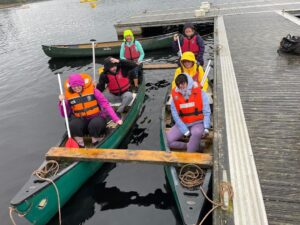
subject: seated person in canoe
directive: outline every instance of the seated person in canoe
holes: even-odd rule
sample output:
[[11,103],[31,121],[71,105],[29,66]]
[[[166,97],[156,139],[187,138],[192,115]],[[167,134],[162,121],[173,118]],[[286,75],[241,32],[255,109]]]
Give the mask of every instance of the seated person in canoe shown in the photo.
[[[175,81],[176,87],[172,90],[171,111],[172,117],[175,121],[175,125],[166,133],[167,141],[170,148],[179,149],[187,149],[188,152],[195,152],[200,150],[200,142],[202,137],[208,134],[210,126],[210,117],[211,113],[207,94],[201,88],[198,82],[193,81],[193,80],[189,75],[185,74],[181,74],[176,77]],[[179,140],[185,136],[190,137],[188,143]]]
[[92,139],[92,143],[95,145],[102,139],[101,136],[104,132],[106,128],[106,119],[107,115],[115,122],[120,125],[124,122],[116,115],[113,109],[110,105],[108,101],[100,91],[95,88],[92,82],[92,78],[87,74],[71,74],[65,82],[64,86],[65,90],[65,95],[59,95],[59,109],[63,117],[64,115],[63,110],[62,101],[65,101],[68,115],[70,122],[70,128],[71,134],[74,138],[80,147],[84,147],[84,143],[83,136],[88,133]]
[[123,60],[130,60],[135,62],[139,65],[130,71],[134,77],[134,84],[136,88],[138,85],[138,78],[142,76],[142,62],[145,56],[141,43],[135,39],[133,34],[131,30],[125,30],[123,34],[124,38],[124,42],[121,44],[120,53],[120,59]]
[[[179,74],[180,74],[184,73],[189,75],[193,80],[198,82],[200,84],[203,78],[204,74],[204,72],[202,66],[197,64],[196,61],[194,54],[191,52],[186,52],[182,54],[180,62],[180,67],[179,67],[176,69],[172,83],[172,89],[174,89],[176,87],[175,80]],[[202,90],[207,91],[208,87],[208,80],[207,77],[202,88]]]
[[190,51],[194,53],[197,60],[197,63],[202,66],[204,65],[204,61],[203,56],[205,48],[204,42],[201,36],[197,33],[193,24],[191,23],[186,23],[183,28],[183,36],[176,34],[174,36],[174,42],[173,40],[172,46],[173,50],[177,52],[179,51],[178,40],[179,38],[179,42],[181,47],[182,54],[185,52]]
[[[135,62],[126,60],[120,60],[110,57],[109,57],[104,60],[104,70],[100,75],[99,82],[97,85],[97,89],[101,91],[107,98],[111,102],[121,102],[121,104],[117,110],[118,113],[122,113],[124,111],[125,107],[129,105],[133,98],[133,93],[130,91],[131,83],[130,79],[132,75],[130,71],[138,65]],[[103,91],[106,89],[105,93]]]

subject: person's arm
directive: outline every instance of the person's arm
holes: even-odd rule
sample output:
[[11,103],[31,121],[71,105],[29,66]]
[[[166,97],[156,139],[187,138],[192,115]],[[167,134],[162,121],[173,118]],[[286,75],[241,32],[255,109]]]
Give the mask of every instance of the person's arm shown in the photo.
[[189,134],[189,130],[185,124],[184,124],[179,116],[177,111],[175,107],[173,99],[171,101],[171,113],[174,120],[181,133],[184,135],[188,135]]
[[112,107],[110,106],[109,102],[105,97],[98,89],[94,89],[94,94],[99,106],[101,107],[101,109],[105,111],[107,115],[109,115],[114,122],[118,122],[120,119],[116,114]]
[[135,44],[137,49],[140,53],[140,55],[138,59],[138,63],[139,62],[143,61],[145,54],[141,44],[139,41],[135,41]]
[[[178,53],[179,49],[178,43],[177,39],[176,42],[174,39],[172,43],[172,48],[175,53]],[[178,36],[180,45],[181,47],[183,44],[183,37],[180,33]]]
[[126,59],[125,56],[125,45],[124,41],[121,45],[120,52],[120,59],[125,60]]
[[202,67],[204,65],[204,61],[203,57],[205,49],[204,41],[200,35],[198,33],[197,36],[196,40],[198,45],[200,49],[199,53],[197,57],[197,62],[199,62]]
[[108,84],[108,79],[106,74],[105,73],[101,73],[99,79],[99,81],[96,87],[99,91],[103,92],[105,90],[106,86],[107,82]]
[[203,108],[202,112],[203,111],[204,118],[203,122],[204,126],[204,129],[209,129],[210,127],[210,118],[211,112],[209,102],[208,96],[205,91],[202,91],[202,96]]
[[[60,100],[58,103],[58,108],[61,116],[64,117],[65,117],[62,103]],[[68,117],[71,115],[71,109],[68,101],[67,100],[63,100],[65,101],[66,109]]]
[[[198,79],[199,83],[201,83],[204,75],[204,71],[202,66],[199,65],[198,68],[198,77],[199,75]],[[208,88],[208,79],[207,77],[203,85],[202,90],[204,90],[206,92]]]
[[134,68],[138,66],[134,61],[128,60],[119,60],[120,67],[123,68],[129,69],[129,70]]

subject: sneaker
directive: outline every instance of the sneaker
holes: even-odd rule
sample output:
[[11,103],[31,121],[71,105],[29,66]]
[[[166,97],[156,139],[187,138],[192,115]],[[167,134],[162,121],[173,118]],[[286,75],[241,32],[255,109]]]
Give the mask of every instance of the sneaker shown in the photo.
[[99,141],[95,141],[97,142],[92,143],[95,148],[99,143]]

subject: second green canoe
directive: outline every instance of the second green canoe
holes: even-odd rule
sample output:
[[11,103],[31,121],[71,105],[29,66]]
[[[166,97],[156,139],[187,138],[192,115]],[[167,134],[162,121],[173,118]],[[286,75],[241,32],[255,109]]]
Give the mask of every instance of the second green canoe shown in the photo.
[[[92,57],[92,45],[90,42],[85,44],[63,45],[42,45],[43,50],[46,55],[52,58],[69,58]],[[170,48],[172,42],[174,33],[169,33],[167,34],[144,38],[139,39],[139,40],[143,47],[144,51],[150,51],[165,48]],[[111,42],[99,42],[95,43],[95,53],[97,57],[104,56],[108,56],[119,55],[121,45],[123,41],[115,41]]]

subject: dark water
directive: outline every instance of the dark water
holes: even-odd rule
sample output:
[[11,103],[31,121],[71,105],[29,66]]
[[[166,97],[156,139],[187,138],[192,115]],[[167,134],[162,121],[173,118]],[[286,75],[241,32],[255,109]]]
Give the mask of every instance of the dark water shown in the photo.
[[[63,119],[59,117],[57,110],[57,101],[58,91],[57,78],[53,75],[57,70],[62,71],[64,77],[73,72],[87,72],[92,74],[92,59],[70,60],[51,60],[42,53],[41,44],[78,43],[87,42],[92,38],[102,41],[116,40],[116,35],[113,24],[122,18],[149,10],[176,8],[181,7],[182,1],[136,0],[112,0],[108,1],[102,0],[94,10],[87,5],[81,4],[76,0],[57,0],[29,4],[28,7],[5,10],[0,10],[0,148],[0,176],[1,180],[0,191],[0,214],[1,224],[10,224],[8,212],[9,201],[27,180],[32,171],[38,167],[42,161],[47,150],[57,142],[65,129]],[[180,224],[172,196],[168,191],[162,166],[156,166],[136,164],[118,164],[111,167],[107,166],[105,175],[99,172],[81,189],[63,209],[63,218],[66,224],[162,224]],[[146,71],[147,92],[143,110],[132,132],[123,145],[131,149],[159,149],[159,119],[161,107],[167,84],[171,80],[174,70],[164,71]],[[145,58],[151,58],[153,62],[174,62],[177,58],[168,50],[147,54]],[[212,53],[212,36],[206,37],[207,47],[206,58],[210,58]],[[23,219],[16,219],[17,224],[29,224]],[[191,5],[199,5],[198,1],[192,0]],[[97,59],[97,66],[101,65],[102,59]]]

